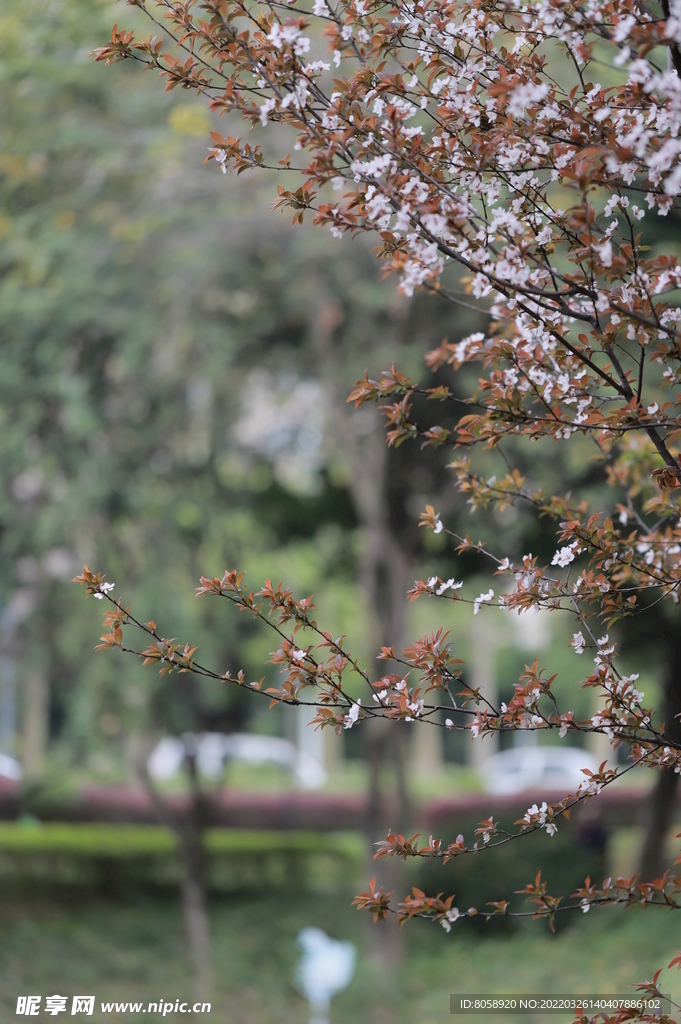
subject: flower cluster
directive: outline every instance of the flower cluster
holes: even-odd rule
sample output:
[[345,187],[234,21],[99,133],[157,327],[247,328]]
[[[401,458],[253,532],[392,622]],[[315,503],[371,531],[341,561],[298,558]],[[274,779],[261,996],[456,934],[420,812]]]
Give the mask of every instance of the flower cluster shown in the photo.
[[546,830],[547,835],[552,836],[557,832],[557,826],[552,814],[552,810],[548,805],[543,801],[540,808],[536,803],[529,807],[520,822],[525,827],[539,827]]
[[[379,231],[386,259],[406,295],[425,285],[446,292],[448,267],[466,270],[471,298],[492,300],[492,329],[442,348],[432,358],[459,366],[484,356],[491,370],[484,387],[487,406],[514,413],[514,425],[477,413],[459,426],[459,436],[472,438],[523,429],[564,438],[598,424],[612,431],[640,424],[657,443],[674,424],[674,403],[644,402],[615,352],[629,341],[654,357],[675,351],[679,310],[663,301],[681,282],[676,256],[646,258],[634,228],[649,210],[665,216],[681,190],[681,91],[677,74],[649,58],[656,46],[677,55],[676,34],[633,0],[560,4],[400,0],[387,6],[379,0],[291,3],[283,10],[270,0],[163,0],[164,28],[190,56],[183,60],[164,52],[157,36],[141,42],[115,28],[110,42],[96,51],[97,60],[135,59],[158,69],[169,84],[197,90],[218,112],[237,111],[256,128],[282,122],[297,131],[296,151],[306,155],[300,188],[280,188],[279,203],[293,209],[298,220],[309,210],[333,232]],[[211,155],[225,170],[264,165],[261,148],[214,133]],[[589,80],[594,49],[613,65],[618,84],[606,87]],[[549,56],[564,51],[578,72],[575,83],[553,73]],[[554,201],[557,186],[574,191],[574,202],[564,211]],[[325,39],[332,60],[308,60],[319,38]],[[323,201],[326,186],[345,194],[339,200]],[[625,194],[628,186],[645,199],[645,208]],[[667,448],[665,464],[679,476]]]

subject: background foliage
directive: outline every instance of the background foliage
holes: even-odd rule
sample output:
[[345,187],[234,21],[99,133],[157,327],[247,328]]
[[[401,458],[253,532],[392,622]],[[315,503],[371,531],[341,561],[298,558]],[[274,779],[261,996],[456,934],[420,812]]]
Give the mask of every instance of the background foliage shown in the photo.
[[[348,418],[344,397],[366,367],[374,374],[392,359],[424,381],[422,355],[446,334],[452,341],[479,325],[475,318],[426,298],[396,299],[392,283],[382,284],[368,246],[296,229],[265,209],[270,180],[222,178],[215,166],[202,167],[209,118],[199,103],[178,92],[163,96],[156,83],[123,64],[105,71],[88,60],[88,51],[105,40],[120,8],[86,0],[2,0],[0,7],[0,540],[0,739],[7,753],[26,754],[27,678],[45,681],[48,744],[39,779],[130,779],[125,749],[132,734],[193,729],[284,731],[289,725],[235,691],[181,677],[168,679],[92,652],[102,609],[67,583],[84,560],[105,570],[142,617],[153,614],[168,634],[187,633],[211,664],[261,677],[271,642],[248,623],[192,596],[198,575],[245,565],[254,584],[271,575],[317,597],[330,627],[359,639],[359,650],[369,652],[372,619],[362,602],[362,564],[373,540],[352,483],[354,451],[365,457],[383,443],[380,424],[368,409]],[[3,990],[8,1005],[17,983],[51,985],[64,977],[66,950],[77,982],[111,978],[113,999],[124,989],[133,997],[182,978],[179,919],[170,904],[90,905],[85,900],[70,914],[51,902],[6,905]],[[630,932],[605,924],[593,941],[569,930],[549,949],[534,935],[450,945],[417,929],[396,988],[390,967],[376,989],[370,958],[361,968],[357,990],[343,997],[338,1020],[440,1019],[449,990],[461,980],[553,986],[569,961],[576,982],[602,980],[583,973],[588,941],[619,954]],[[313,921],[374,950],[344,898],[277,897],[216,906],[216,960],[227,967],[219,997],[229,1001],[236,1021],[304,1018],[290,985],[295,930]],[[411,566],[475,575],[475,558],[460,561],[440,538],[418,532],[416,519],[428,499],[470,528],[437,454],[422,458],[407,446],[390,452],[380,496]],[[568,461],[555,459],[555,448],[538,445],[525,461],[550,489],[567,480],[590,496],[601,486],[589,452],[577,442]],[[508,513],[479,518],[482,537],[504,530],[508,552],[550,554],[555,544],[541,522]],[[507,624],[496,657],[502,694],[516,678],[530,643]],[[643,973],[671,941],[667,924],[646,931],[646,959],[632,966],[623,952],[609,985]],[[559,626],[548,642],[566,688],[573,681]],[[489,881],[472,869],[456,882],[474,903]],[[570,886],[575,847],[561,846],[552,867]],[[472,643],[463,618],[451,616],[465,658]],[[656,685],[661,667],[645,658],[646,690]],[[420,629],[432,624],[427,610],[416,605],[410,613]],[[447,756],[462,761],[467,754],[453,741]],[[258,955],[270,961],[263,992]],[[527,864],[510,865],[520,885]]]

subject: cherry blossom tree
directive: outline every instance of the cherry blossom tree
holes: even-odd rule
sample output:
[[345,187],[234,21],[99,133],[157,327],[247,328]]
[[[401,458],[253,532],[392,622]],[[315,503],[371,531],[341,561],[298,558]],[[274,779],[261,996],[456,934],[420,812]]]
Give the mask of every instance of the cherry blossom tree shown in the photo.
[[[488,328],[454,343],[445,340],[426,357],[430,371],[478,369],[476,391],[463,398],[447,383],[423,387],[396,369],[359,381],[350,398],[357,405],[378,401],[387,419],[388,442],[459,448],[452,471],[472,509],[523,504],[556,524],[557,549],[549,566],[530,554],[518,560],[452,530],[433,506],[425,507],[421,526],[453,537],[459,552],[477,551],[490,568],[490,589],[469,596],[461,581],[437,577],[416,581],[408,597],[470,603],[474,615],[494,607],[523,614],[534,609],[560,610],[574,617],[573,653],[594,658],[581,683],[598,694],[599,712],[586,720],[559,706],[552,692],[553,677],[535,661],[519,679],[512,700],[497,707],[461,680],[462,664],[443,630],[416,639],[403,652],[383,644],[379,657],[394,670],[377,679],[357,661],[344,637],[334,639],[318,622],[311,598],[298,599],[282,584],[251,591],[239,569],[202,581],[198,594],[221,598],[268,624],[277,636],[281,686],[267,689],[199,663],[193,646],[163,637],[153,622],[143,623],[113,598],[102,575],[86,568],[78,581],[111,605],[101,646],[134,652],[165,672],[192,672],[251,688],[262,699],[315,705],[317,726],[342,731],[376,718],[468,731],[475,741],[504,729],[603,734],[630,753],[628,764],[587,774],[577,791],[556,804],[532,805],[510,833],[490,818],[452,844],[389,833],[376,856],[449,860],[490,849],[538,830],[553,835],[573,807],[596,796],[637,765],[681,773],[681,747],[676,730],[645,704],[635,676],[623,674],[609,628],[663,600],[676,604],[681,580],[679,338],[681,269],[672,250],[644,245],[644,219],[674,216],[681,190],[681,8],[623,0],[313,0],[186,0],[128,1],[144,10],[160,32],[143,41],[116,26],[95,59],[109,63],[129,58],[162,75],[167,87],[195,90],[218,114],[240,114],[250,128],[249,138],[213,133],[209,157],[224,171],[278,166],[282,179],[274,205],[329,229],[335,237],[369,231],[378,237],[378,256],[406,296],[421,288],[488,315]],[[567,899],[551,895],[539,876],[524,889],[532,909],[513,910],[508,900],[463,911],[451,896],[431,898],[416,889],[399,903],[373,884],[356,901],[376,917],[429,917],[449,931],[458,918],[479,913],[543,917],[621,903],[681,909],[681,878],[589,880]],[[563,444],[589,438],[613,492],[609,506],[595,509],[569,495],[550,494],[524,479],[510,461],[503,476],[488,476],[474,462],[475,448],[501,449],[509,459],[518,445],[544,438]],[[423,425],[417,412],[427,400],[455,410],[439,425]],[[275,129],[295,138],[293,153],[278,162],[266,140]],[[359,676],[366,695],[352,697],[346,680]],[[140,648],[123,639],[133,630],[146,635]]]

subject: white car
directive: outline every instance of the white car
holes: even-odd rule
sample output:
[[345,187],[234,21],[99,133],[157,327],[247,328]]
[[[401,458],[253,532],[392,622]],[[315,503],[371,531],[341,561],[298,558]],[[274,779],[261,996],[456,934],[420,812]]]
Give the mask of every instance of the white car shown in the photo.
[[329,777],[324,765],[306,753],[300,751],[286,739],[264,735],[240,733],[225,734],[207,733],[196,736],[187,733],[182,737],[167,736],[160,741],[148,759],[147,765],[150,775],[157,780],[169,779],[179,772],[190,749],[195,750],[199,772],[207,778],[216,779],[223,773],[226,761],[232,760],[254,765],[273,763],[290,769],[299,787],[306,790],[322,789]]
[[581,769],[597,770],[596,759],[588,752],[578,747],[546,746],[527,746],[514,748],[490,756],[481,769],[486,792],[497,795],[511,795],[529,791],[542,791],[565,794],[573,792],[586,777]]
[[21,764],[14,758],[4,754],[0,754],[0,777],[15,781],[20,781],[23,777],[23,770]]

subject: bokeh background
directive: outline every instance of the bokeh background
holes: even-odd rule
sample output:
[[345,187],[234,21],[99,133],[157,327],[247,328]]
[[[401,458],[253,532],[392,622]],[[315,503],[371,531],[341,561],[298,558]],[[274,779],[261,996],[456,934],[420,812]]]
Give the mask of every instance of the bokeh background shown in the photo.
[[[17,995],[96,994],[95,1020],[152,1020],[154,1015],[100,1014],[99,1002],[207,997],[217,1022],[303,1022],[309,1009],[293,983],[298,930],[311,924],[358,947],[356,976],[331,1007],[333,1022],[444,1021],[452,992],[620,992],[669,960],[680,939],[673,917],[630,912],[562,922],[554,936],[544,926],[467,920],[448,935],[434,926],[374,926],[349,905],[373,872],[393,888],[455,891],[461,907],[501,898],[542,870],[553,891],[567,893],[586,876],[634,873],[650,828],[647,805],[652,778],[632,778],[622,795],[559,832],[448,868],[371,866],[371,845],[391,826],[454,837],[497,808],[511,822],[527,803],[525,795],[494,803],[485,791],[485,761],[495,752],[434,729],[353,730],[340,737],[314,734],[294,709],[271,710],[253,694],[189,676],[164,676],[115,654],[95,654],[103,609],[69,581],[85,562],[116,583],[115,595],[167,635],[198,643],[203,661],[273,683],[272,635],[217,602],[193,597],[198,577],[239,566],[254,586],[282,579],[300,595],[314,593],[320,621],[374,671],[376,650],[444,624],[467,677],[501,699],[533,656],[560,673],[556,692],[582,715],[592,711],[589,693],[573,686],[584,667],[567,647],[571,623],[543,617],[497,621],[404,600],[410,581],[434,573],[488,589],[476,559],[458,557],[445,538],[418,530],[418,515],[429,501],[460,531],[498,539],[509,554],[554,552],[552,529],[517,510],[473,519],[449,480],[446,454],[387,448],[377,410],[345,403],[355,378],[391,364],[425,381],[424,352],[485,326],[478,315],[425,296],[402,298],[374,263],[370,239],[339,240],[268,211],[277,180],[266,173],[236,179],[203,162],[211,119],[201,103],[126,65],[106,69],[87,56],[114,24],[139,24],[140,12],[96,0],[0,0],[0,755],[0,1016],[14,1020]],[[586,442],[564,450],[539,445],[512,455],[533,480],[612,504]],[[652,703],[662,699],[675,639],[664,611],[622,636],[627,661]],[[205,734],[237,740],[216,763],[191,744]],[[662,863],[673,862],[672,831],[653,838]],[[675,244],[672,217],[650,242]],[[161,767],[150,779],[147,759],[163,740]],[[465,392],[473,382],[464,375],[450,386]],[[584,755],[601,760],[609,751],[596,747]]]

